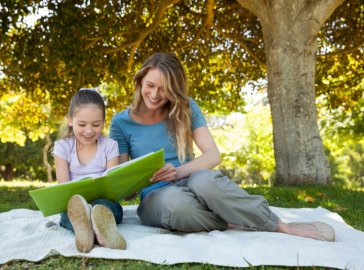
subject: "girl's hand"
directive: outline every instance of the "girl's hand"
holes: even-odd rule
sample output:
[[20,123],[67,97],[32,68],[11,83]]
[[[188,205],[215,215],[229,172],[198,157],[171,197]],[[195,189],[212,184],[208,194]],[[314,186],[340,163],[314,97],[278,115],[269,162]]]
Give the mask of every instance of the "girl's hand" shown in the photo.
[[171,163],[167,163],[160,169],[156,172],[154,174],[150,180],[151,182],[155,182],[162,181],[172,182],[176,180],[176,169]]

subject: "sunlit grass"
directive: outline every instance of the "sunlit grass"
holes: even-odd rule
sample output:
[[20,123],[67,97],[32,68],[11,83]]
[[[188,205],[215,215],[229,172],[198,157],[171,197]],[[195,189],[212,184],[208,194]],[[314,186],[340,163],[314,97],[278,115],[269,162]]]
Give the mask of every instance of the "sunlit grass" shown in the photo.
[[31,187],[40,188],[56,184],[55,182],[51,183],[44,182],[40,181],[32,181],[16,180],[8,181],[0,180],[0,187]]

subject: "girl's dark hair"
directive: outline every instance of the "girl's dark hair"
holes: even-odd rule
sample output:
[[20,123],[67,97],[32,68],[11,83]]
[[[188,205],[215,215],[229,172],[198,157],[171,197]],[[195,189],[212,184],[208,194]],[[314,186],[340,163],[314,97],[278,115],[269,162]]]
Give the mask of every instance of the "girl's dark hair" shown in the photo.
[[[84,105],[93,104],[97,106],[102,112],[103,116],[103,119],[105,119],[105,103],[102,97],[96,90],[97,89],[89,88],[81,88],[72,98],[70,103],[69,110],[67,116],[72,118],[77,110],[79,108]],[[69,137],[73,134],[73,130],[72,126],[67,126],[64,131],[63,131],[61,136],[62,138]]]

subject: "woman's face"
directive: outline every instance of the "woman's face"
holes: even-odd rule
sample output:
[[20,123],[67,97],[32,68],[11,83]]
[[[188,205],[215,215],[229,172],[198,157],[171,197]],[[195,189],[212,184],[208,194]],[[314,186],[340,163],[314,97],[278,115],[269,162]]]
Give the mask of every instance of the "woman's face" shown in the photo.
[[168,101],[165,91],[162,79],[162,75],[159,69],[154,68],[149,70],[147,74],[143,77],[142,81],[141,92],[145,106],[150,110],[160,110]]

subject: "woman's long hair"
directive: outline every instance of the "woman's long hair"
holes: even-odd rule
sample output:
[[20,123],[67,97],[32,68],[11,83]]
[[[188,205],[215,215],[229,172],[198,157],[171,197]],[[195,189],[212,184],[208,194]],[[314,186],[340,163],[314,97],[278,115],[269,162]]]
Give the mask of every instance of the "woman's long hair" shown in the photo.
[[141,92],[142,80],[149,70],[157,68],[161,72],[163,85],[168,101],[164,106],[168,113],[167,124],[169,132],[173,139],[174,139],[178,157],[181,163],[185,162],[187,157],[193,158],[193,142],[191,126],[191,112],[189,104],[187,77],[184,69],[180,61],[174,54],[162,53],[156,53],[151,56],[145,61],[140,69],[134,76],[135,96],[131,106],[131,110],[134,114],[139,110],[141,105],[143,105],[143,100]]

